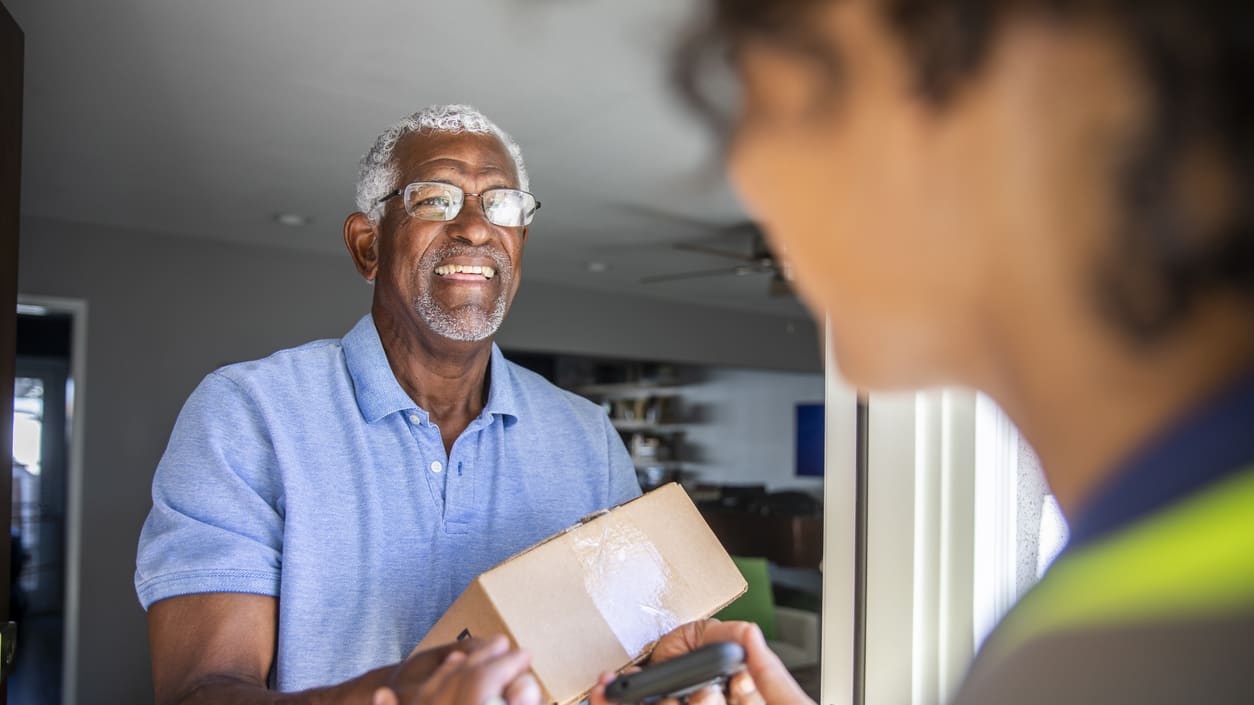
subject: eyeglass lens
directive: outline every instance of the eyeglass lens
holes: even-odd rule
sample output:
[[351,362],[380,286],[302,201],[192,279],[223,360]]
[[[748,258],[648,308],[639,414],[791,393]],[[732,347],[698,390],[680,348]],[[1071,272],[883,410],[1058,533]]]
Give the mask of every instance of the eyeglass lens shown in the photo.
[[[464,203],[465,192],[457,186],[436,182],[416,182],[407,186],[404,193],[404,203],[406,210],[412,217],[432,221],[447,221],[457,217]],[[496,225],[504,227],[517,227],[529,224],[537,207],[535,199],[531,194],[519,190],[502,188],[488,190],[479,195],[482,210],[489,221]]]

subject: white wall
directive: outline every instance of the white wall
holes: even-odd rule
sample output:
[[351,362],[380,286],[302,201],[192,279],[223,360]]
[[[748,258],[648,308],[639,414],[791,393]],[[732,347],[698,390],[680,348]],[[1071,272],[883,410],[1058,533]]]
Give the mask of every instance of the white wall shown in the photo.
[[821,492],[823,478],[795,476],[796,408],[797,403],[823,403],[825,390],[822,373],[800,373],[731,368],[713,368],[701,383],[683,387],[681,394],[685,404],[698,404],[707,410],[708,418],[687,427],[687,442],[700,450],[702,462],[689,465],[702,481],[726,484],[748,484],[765,483],[770,490],[803,489]]
[[[370,288],[359,279],[346,255],[341,257],[133,232],[34,218],[22,220],[18,290],[23,294],[83,299],[89,303],[81,533],[81,593],[77,682],[80,703],[150,703],[152,697],[145,620],[132,589],[136,540],[149,507],[151,477],[183,400],[206,373],[223,363],[253,358],[312,339],[342,336],[369,307]],[[541,282],[525,282],[498,341],[506,348],[811,371],[822,369],[814,328],[798,326],[796,335],[782,335],[787,322],[773,317],[571,290]]]

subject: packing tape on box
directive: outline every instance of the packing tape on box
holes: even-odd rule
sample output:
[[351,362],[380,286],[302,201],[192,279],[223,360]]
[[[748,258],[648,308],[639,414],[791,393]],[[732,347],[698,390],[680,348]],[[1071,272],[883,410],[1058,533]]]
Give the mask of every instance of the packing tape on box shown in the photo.
[[608,517],[594,524],[585,525],[575,538],[573,549],[584,570],[585,587],[592,600],[628,655],[634,659],[640,657],[657,639],[680,625],[680,619],[669,607],[668,593],[679,588],[675,581],[678,577],[656,547],[637,526]]

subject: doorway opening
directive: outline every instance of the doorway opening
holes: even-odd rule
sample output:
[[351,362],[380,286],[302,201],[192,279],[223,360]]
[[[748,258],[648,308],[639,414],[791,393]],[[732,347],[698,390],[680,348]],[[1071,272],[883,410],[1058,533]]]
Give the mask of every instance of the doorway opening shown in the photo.
[[77,610],[77,527],[81,449],[81,409],[85,304],[77,301],[19,298],[18,308],[13,427],[10,611],[19,630],[14,669],[9,681],[9,702],[15,705],[57,705],[72,701],[71,680]]

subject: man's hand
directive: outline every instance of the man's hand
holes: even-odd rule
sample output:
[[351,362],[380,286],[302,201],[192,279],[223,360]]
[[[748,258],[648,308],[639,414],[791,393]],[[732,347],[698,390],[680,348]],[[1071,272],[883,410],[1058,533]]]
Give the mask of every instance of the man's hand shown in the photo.
[[249,594],[210,593],[169,598],[151,606],[148,614],[156,702],[160,705],[333,705],[378,701],[390,705],[420,702],[424,705],[492,705],[500,697],[510,705],[540,705],[540,687],[528,671],[530,657],[521,651],[510,651],[504,636],[493,639],[470,639],[413,654],[398,665],[380,667],[340,684],[293,693],[277,693],[267,688],[267,678],[273,665],[277,627],[277,599]]
[[[755,624],[744,622],[722,622],[713,619],[685,624],[660,639],[650,658],[650,663],[661,662],[687,653],[710,643],[728,641],[738,643],[745,649],[747,670],[733,676],[728,685],[728,695],[713,687],[704,689],[686,698],[689,705],[814,705],[774,653],[770,651],[760,630]],[[614,679],[614,674],[604,674],[590,696],[590,705],[614,705],[605,699],[605,686]],[[659,705],[678,705],[674,700],[664,701]]]
[[411,703],[425,705],[485,705],[504,702],[510,705],[541,705],[541,689],[529,671],[530,657],[525,651],[510,650],[507,639],[498,636],[488,639],[469,639],[436,649],[415,654],[397,667],[388,686],[374,692],[372,705],[407,705]]

